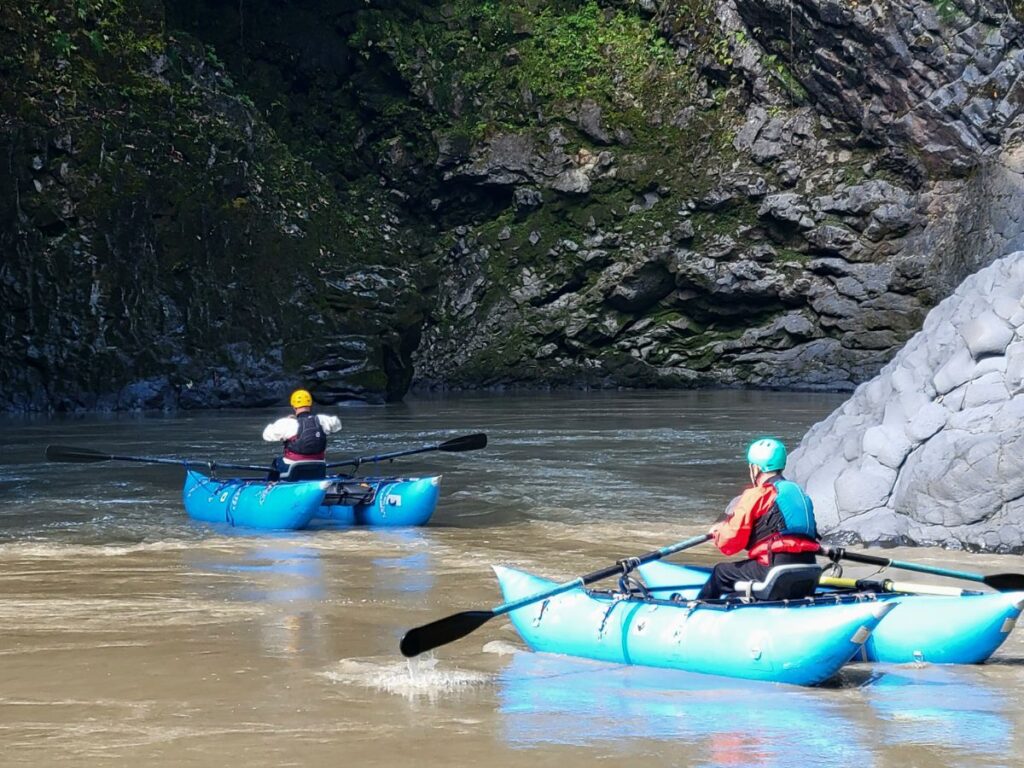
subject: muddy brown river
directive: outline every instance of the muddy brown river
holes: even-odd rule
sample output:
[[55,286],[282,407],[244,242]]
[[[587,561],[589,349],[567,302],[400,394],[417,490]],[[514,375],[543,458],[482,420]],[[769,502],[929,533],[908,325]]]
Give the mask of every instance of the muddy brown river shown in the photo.
[[[415,400],[396,406],[333,409],[345,423],[329,450],[335,459],[428,445],[462,434],[485,431],[491,442],[483,451],[455,454],[430,453],[399,460],[383,471],[444,474],[439,508],[426,528],[263,533],[190,522],[181,508],[181,468],[128,463],[48,464],[41,458],[48,442],[123,454],[266,463],[275,449],[259,440],[262,427],[282,411],[6,419],[0,467],[0,766],[416,766],[434,768],[471,765],[576,768],[604,765],[699,766],[1024,766],[1024,635],[1018,630],[989,663],[976,667],[852,664],[826,686],[809,689],[593,662],[528,652],[504,616],[412,663],[399,656],[397,642],[407,628],[462,610],[489,608],[502,602],[489,565],[506,563],[561,581],[703,532],[745,481],[744,448],[753,437],[771,433],[794,445],[805,431],[843,401],[840,395],[726,392],[481,395]],[[892,557],[984,573],[1024,572],[1024,558],[931,549],[898,549]],[[672,557],[675,562],[712,563],[716,552],[708,545]]]

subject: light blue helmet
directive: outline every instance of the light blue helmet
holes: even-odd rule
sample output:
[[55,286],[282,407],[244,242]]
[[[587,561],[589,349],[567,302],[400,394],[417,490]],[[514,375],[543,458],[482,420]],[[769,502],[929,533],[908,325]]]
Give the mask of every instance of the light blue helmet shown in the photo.
[[787,456],[786,449],[782,442],[773,438],[762,438],[752,442],[747,451],[747,463],[753,465],[766,472],[782,470],[786,466]]

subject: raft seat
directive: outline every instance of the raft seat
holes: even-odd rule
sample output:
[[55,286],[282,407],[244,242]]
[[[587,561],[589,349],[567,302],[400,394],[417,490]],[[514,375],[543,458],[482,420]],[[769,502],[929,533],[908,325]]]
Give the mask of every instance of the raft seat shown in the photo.
[[315,460],[308,461],[299,461],[289,464],[286,471],[281,472],[279,480],[282,482],[306,480],[318,480],[326,478],[327,470],[325,461]]
[[789,564],[776,566],[770,569],[763,581],[737,581],[734,586],[734,592],[745,599],[767,601],[805,598],[815,593],[822,570],[820,566],[807,564]]

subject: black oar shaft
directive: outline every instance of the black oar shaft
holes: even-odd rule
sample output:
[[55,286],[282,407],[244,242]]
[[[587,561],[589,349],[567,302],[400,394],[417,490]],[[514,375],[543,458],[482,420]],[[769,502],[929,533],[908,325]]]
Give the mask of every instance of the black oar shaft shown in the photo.
[[668,555],[691,547],[704,542],[711,538],[708,533],[671,546],[652,551],[638,557],[634,557],[572,580],[561,584],[540,596],[531,596],[495,607],[491,612],[495,615],[500,615],[553,596],[615,576],[623,573],[623,563],[635,567],[664,557]]
[[485,434],[480,433],[454,438],[437,445],[433,445],[383,454],[353,458],[327,464],[328,468],[344,466],[359,466],[365,463],[376,463],[406,456],[435,451],[450,452],[460,452],[479,449],[485,447],[487,443],[487,438]]
[[219,468],[251,471],[265,473],[269,470],[265,467],[214,462],[205,460],[193,460],[156,457],[128,456],[102,453],[90,449],[66,446],[51,445],[46,448],[45,455],[48,460],[62,462],[90,463],[108,461],[122,461],[140,463],[163,464],[182,466],[206,466],[213,470]]
[[979,582],[983,582],[985,577],[981,574],[960,571],[924,565],[857,553],[849,552],[841,548],[834,550],[823,547],[822,551],[825,555],[835,551],[840,558],[856,562],[887,567],[891,567],[918,572],[946,576]]

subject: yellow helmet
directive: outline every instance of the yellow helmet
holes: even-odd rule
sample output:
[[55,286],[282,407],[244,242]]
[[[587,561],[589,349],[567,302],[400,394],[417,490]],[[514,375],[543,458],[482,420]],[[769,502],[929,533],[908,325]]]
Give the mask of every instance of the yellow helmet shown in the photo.
[[293,392],[290,397],[290,405],[294,408],[311,407],[313,403],[313,399],[311,395],[307,390],[300,389]]

